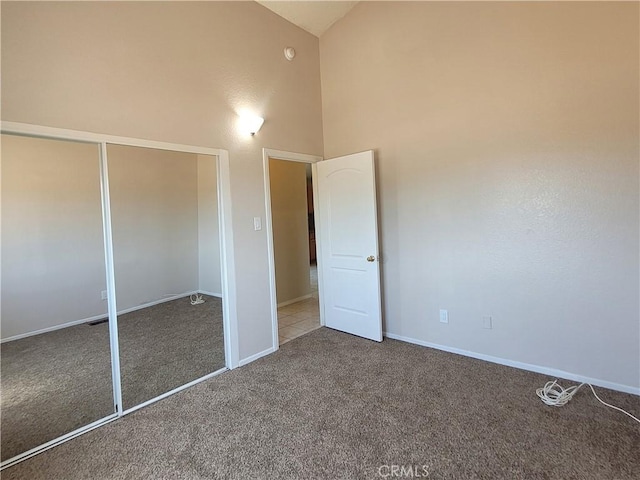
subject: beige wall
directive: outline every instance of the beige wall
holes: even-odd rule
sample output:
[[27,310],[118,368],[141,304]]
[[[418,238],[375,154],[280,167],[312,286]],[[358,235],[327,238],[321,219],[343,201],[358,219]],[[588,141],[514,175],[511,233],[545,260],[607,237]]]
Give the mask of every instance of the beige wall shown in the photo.
[[118,311],[161,300],[171,296],[198,290],[199,277],[198,228],[198,170],[197,155],[186,153],[118,145],[107,145],[116,295]]
[[198,183],[198,238],[199,290],[211,294],[222,296],[220,256],[220,238],[218,214],[218,206],[216,158],[208,155],[197,155]]
[[[324,122],[326,157],[373,148],[377,149],[386,330],[400,336],[639,387],[638,262],[638,5],[634,3],[361,3],[323,37],[319,62],[318,40],[253,2],[85,2],[2,2],[2,120],[6,120],[230,149],[238,298],[241,359],[271,347],[266,231],[253,231],[253,216],[264,216],[261,147],[322,155]],[[249,106],[267,119],[264,128],[253,138],[236,132],[236,110]],[[286,62],[281,50],[290,44],[299,52],[294,62]],[[450,324],[438,323],[437,309],[449,308]],[[481,329],[481,314],[494,317],[493,330]],[[320,92],[320,64],[322,68],[322,111]]]
[[[638,119],[639,38],[638,3],[490,3],[362,2],[323,36],[320,42],[325,155],[329,157],[374,148],[377,155],[386,332],[416,340],[573,373],[635,388],[640,387]],[[493,315],[494,329],[482,329],[482,315]],[[439,308],[449,309],[449,324],[438,323]]]
[[[99,318],[107,314],[107,302],[101,299],[101,291],[106,290],[100,188],[98,147],[90,144],[2,135],[2,257],[2,339]],[[118,310],[122,312],[175,295],[200,290],[220,294],[220,255],[217,211],[216,158],[209,156],[108,144],[112,222]]]
[[274,252],[276,280],[277,303],[282,304],[311,294],[310,279],[310,268],[306,171],[307,164],[303,163],[270,159],[269,164]]
[[[318,39],[291,24],[254,2],[2,2],[2,119],[13,121],[225,149],[230,151],[234,240],[236,256],[240,359],[272,347],[266,231],[253,231],[253,216],[264,217],[265,208],[261,149],[265,147],[314,154],[323,154]],[[266,119],[262,129],[254,138],[237,132],[237,109],[251,108]],[[283,57],[284,46],[294,46],[298,54],[292,63]]]
[[2,285],[0,302],[2,310],[1,330],[3,339],[35,331],[53,328],[62,324],[106,314],[106,301],[101,300],[101,291],[106,289],[100,184],[99,152],[97,145],[14,136],[2,134],[0,165],[2,171],[1,200],[2,210],[1,267]]

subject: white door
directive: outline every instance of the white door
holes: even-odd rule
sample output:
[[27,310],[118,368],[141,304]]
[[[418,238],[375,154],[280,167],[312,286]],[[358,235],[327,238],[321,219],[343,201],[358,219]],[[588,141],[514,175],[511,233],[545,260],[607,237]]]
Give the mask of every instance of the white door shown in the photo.
[[318,256],[321,305],[325,326],[377,341],[382,341],[382,329],[376,199],[373,150],[314,163],[314,174],[317,187],[316,218],[319,228],[319,242]]

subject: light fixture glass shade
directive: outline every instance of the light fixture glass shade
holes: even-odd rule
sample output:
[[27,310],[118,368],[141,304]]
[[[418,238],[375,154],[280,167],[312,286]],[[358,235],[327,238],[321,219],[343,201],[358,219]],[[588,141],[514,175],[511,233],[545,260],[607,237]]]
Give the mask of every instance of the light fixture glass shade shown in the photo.
[[255,135],[260,129],[264,123],[264,119],[260,117],[255,115],[243,114],[240,118],[240,127],[242,131],[251,135]]

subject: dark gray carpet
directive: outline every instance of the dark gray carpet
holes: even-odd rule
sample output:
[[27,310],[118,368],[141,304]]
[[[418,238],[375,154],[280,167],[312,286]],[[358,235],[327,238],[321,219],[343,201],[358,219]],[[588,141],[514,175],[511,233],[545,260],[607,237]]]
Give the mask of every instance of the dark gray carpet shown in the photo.
[[[93,325],[83,324],[2,344],[0,348],[1,356],[1,459],[5,460],[113,413],[113,401],[108,323]],[[124,408],[129,408],[225,366],[221,299],[205,296],[206,303],[191,307],[188,297],[118,316],[123,398]]]
[[[581,390],[567,406],[560,408],[543,406],[534,390],[545,383],[547,377],[392,340],[379,344],[323,328],[284,344],[279,352],[195,386],[4,471],[2,479],[354,479],[380,479],[379,468],[384,465],[426,466],[430,479],[637,479],[640,471],[640,427],[624,415],[600,405],[587,390]],[[598,389],[603,398],[639,416],[640,404],[636,396]]]

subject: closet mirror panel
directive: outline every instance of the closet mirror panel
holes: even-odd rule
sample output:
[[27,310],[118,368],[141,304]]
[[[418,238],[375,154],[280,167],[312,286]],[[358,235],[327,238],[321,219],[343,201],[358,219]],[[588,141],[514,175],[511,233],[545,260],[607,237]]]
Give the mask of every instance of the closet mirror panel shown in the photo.
[[2,209],[1,226],[1,330],[0,358],[1,459],[7,460],[115,413],[106,291],[106,275],[100,176],[99,146],[94,144],[2,134],[0,168],[2,173],[0,191]]
[[225,367],[222,313],[219,231],[217,197],[216,157],[182,152],[109,144],[107,149],[118,321],[118,330],[123,406],[126,410]]

